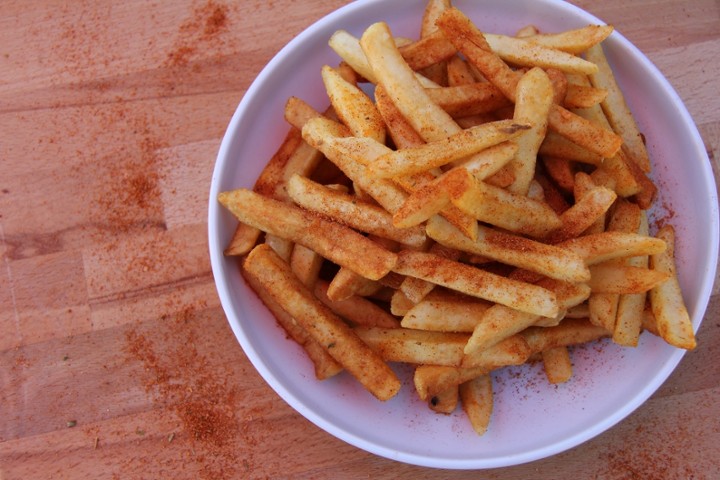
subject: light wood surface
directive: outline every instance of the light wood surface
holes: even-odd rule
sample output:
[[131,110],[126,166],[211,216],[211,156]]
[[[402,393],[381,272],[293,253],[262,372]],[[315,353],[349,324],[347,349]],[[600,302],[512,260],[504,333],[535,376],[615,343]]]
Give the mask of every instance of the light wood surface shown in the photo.
[[[0,3],[0,394],[0,480],[60,478],[216,478],[559,479],[609,479],[720,478],[720,299],[718,282],[698,336],[699,343],[657,393],[619,425],[572,450],[529,464],[477,473],[435,470],[397,463],[359,450],[320,430],[289,407],[264,382],[246,358],[228,326],[216,294],[207,254],[206,215],[210,177],[221,137],[238,102],[257,73],[284,44],[316,20],[347,2],[336,0],[211,1],[189,0],[150,2],[6,0]],[[649,56],[671,82],[697,122],[716,173],[720,156],[720,103],[717,61],[720,56],[720,3],[714,0],[582,0],[576,4],[612,24]]]

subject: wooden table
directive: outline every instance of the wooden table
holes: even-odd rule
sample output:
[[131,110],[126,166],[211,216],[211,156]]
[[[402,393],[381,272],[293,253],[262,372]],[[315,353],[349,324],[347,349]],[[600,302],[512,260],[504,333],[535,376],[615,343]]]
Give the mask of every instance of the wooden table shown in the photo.
[[[478,473],[433,470],[398,463],[366,453],[323,432],[286,405],[257,374],[232,335],[216,295],[207,254],[206,219],[208,188],[218,146],[233,110],[258,72],[285,43],[319,18],[348,2],[339,0],[201,1],[146,2],[5,0],[0,6],[0,342],[0,479],[89,478],[405,478],[582,479],[720,478],[720,332],[718,283],[699,334],[699,345],[651,399],[617,426],[582,445],[551,458],[524,465]],[[601,2],[582,0],[579,5],[613,25],[646,53],[672,83],[696,120],[717,173],[720,150],[720,104],[717,59],[720,54],[720,4],[713,0],[609,0]]]

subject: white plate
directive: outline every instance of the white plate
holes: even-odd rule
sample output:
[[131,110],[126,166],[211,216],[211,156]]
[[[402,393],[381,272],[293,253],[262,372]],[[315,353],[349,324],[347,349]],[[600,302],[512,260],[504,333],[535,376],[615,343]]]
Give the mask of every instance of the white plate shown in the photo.
[[[417,37],[425,0],[395,1],[368,0],[350,4],[315,23],[279,52],[255,80],[235,112],[221,146],[212,179],[209,207],[209,241],[212,265],[219,295],[230,325],[247,356],[271,387],[289,404],[313,423],[344,441],[375,454],[411,464],[447,468],[488,468],[512,465],[546,457],[576,446],[616,424],[644,402],[667,378],[684,354],[645,333],[637,349],[622,349],[607,342],[578,348],[573,352],[574,376],[568,384],[550,387],[537,365],[514,368],[495,376],[495,407],[488,433],[480,438],[473,432],[461,410],[450,416],[434,414],[414,394],[409,369],[397,367],[405,383],[400,394],[386,403],[377,401],[346,373],[325,382],[316,382],[311,364],[300,349],[290,341],[239,276],[236,259],[221,256],[236,226],[235,219],[215,202],[219,191],[251,186],[288,131],[282,113],[286,99],[294,94],[322,111],[328,104],[320,77],[322,64],[337,65],[338,59],[326,42],[335,29],[344,29],[357,36],[374,21],[387,21],[394,35]],[[699,326],[709,300],[718,256],[718,201],[711,168],[702,140],[681,100],[660,72],[617,31],[603,45],[645,136],[655,170],[653,176],[662,191],[658,204],[669,210],[653,210],[654,217],[665,217],[671,209],[678,214],[671,220],[677,230],[680,279],[695,328]],[[484,31],[511,34],[530,22],[546,33],[603,22],[574,6],[554,0],[484,1],[457,1],[453,3],[471,17]]]

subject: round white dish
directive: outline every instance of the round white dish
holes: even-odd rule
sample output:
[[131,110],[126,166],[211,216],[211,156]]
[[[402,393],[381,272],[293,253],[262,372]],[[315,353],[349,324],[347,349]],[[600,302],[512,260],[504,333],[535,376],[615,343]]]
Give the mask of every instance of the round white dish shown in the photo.
[[[646,333],[637,349],[620,348],[608,342],[579,347],[573,350],[574,374],[569,384],[549,386],[539,365],[506,369],[494,376],[495,406],[488,433],[481,437],[474,433],[462,410],[447,416],[434,413],[415,395],[409,368],[394,365],[404,382],[400,395],[385,403],[377,401],[346,373],[321,383],[314,378],[313,368],[303,351],[288,338],[240,276],[236,258],[224,258],[222,252],[233,233],[237,221],[215,201],[220,191],[251,186],[288,131],[282,112],[287,98],[295,95],[322,111],[328,103],[320,76],[321,65],[335,65],[340,61],[326,43],[336,29],[344,29],[359,37],[372,22],[386,21],[395,35],[416,38],[426,0],[359,0],[327,16],[296,37],[271,60],[248,90],[232,118],[220,148],[211,183],[209,206],[209,250],[218,293],[232,330],[253,365],[273,389],[299,413],[329,433],[368,452],[403,462],[439,468],[470,469],[501,467],[532,461],[567,450],[607,430],[636,409],[664,382],[685,354]],[[604,42],[606,53],[646,139],[654,168],[653,177],[662,192],[651,217],[666,218],[676,227],[679,277],[695,329],[699,327],[711,293],[718,253],[718,201],[711,168],[702,140],[685,106],[666,79],[637,48],[616,31]],[[511,34],[530,22],[547,33],[604,22],[576,7],[556,0],[458,1],[453,2],[485,31]]]

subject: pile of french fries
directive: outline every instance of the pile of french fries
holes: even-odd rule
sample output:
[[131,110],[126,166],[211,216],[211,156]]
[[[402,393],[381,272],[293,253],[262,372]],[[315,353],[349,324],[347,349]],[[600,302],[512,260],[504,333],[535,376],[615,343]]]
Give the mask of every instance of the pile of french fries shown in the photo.
[[658,192],[649,175],[651,166],[643,139],[605,57],[601,43],[614,29],[602,24],[547,35],[528,25],[512,36],[486,33],[447,0],[428,1],[417,40],[395,37],[385,22],[369,25],[360,38],[338,30],[328,41],[340,58],[336,66],[324,66],[319,73],[329,98],[329,109],[320,113],[298,98],[289,98],[284,112],[291,130],[252,188],[220,193],[218,200],[240,220],[225,254],[239,257],[242,275],[291,337],[305,349],[321,381],[346,370],[379,400],[391,399],[402,385],[389,362],[413,364],[416,393],[436,412],[450,413],[461,405],[478,434],[487,431],[493,406],[492,373],[500,368],[542,361],[549,383],[567,382],[572,376],[571,346],[608,337],[621,346],[637,346],[641,332],[647,331],[684,350],[696,347],[693,329],[675,272],[674,229],[667,224],[651,236],[647,213]]

